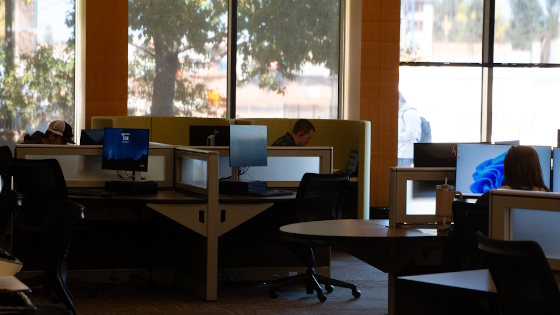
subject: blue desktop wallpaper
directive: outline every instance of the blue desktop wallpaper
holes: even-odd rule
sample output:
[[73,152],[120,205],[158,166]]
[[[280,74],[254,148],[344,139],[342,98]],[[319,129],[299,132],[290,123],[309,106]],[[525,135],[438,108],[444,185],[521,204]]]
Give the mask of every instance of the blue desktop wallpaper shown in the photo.
[[143,129],[109,128],[105,128],[104,135],[103,151],[102,164],[102,168],[109,169],[131,171],[147,171],[147,165],[149,142],[149,129]]
[[495,188],[498,188],[504,185],[504,177],[503,173],[504,167],[504,159],[507,152],[504,152],[496,157],[488,159],[479,164],[472,175],[474,182],[470,186],[471,192],[483,194],[484,193]]
[[[466,195],[480,195],[492,189],[500,187],[504,184],[503,169],[505,156],[511,145],[476,144],[457,144],[457,151],[456,182],[456,189]],[[543,178],[545,185],[550,186],[551,154],[551,148],[543,146],[532,146],[537,152],[543,173]]]

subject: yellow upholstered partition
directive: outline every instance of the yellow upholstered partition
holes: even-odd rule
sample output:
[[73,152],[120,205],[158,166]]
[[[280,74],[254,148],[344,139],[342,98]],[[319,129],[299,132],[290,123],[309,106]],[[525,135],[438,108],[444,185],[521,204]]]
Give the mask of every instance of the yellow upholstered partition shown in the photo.
[[[129,128],[148,129],[152,130],[152,118],[148,116],[96,116],[91,118],[91,129],[116,128]],[[152,141],[152,133],[150,130],[150,141]]]
[[[308,146],[333,146],[333,169],[346,169],[351,150],[358,151],[359,158],[358,169],[358,202],[357,217],[363,219],[369,219],[370,183],[371,135],[371,123],[367,121],[335,120],[326,120],[316,119],[310,121],[315,125],[316,131]],[[91,124],[92,128],[116,127],[131,128],[146,128],[151,130],[151,141],[175,145],[189,145],[190,125],[219,126],[226,126],[232,124],[251,124],[267,126],[267,142],[269,146],[279,137],[290,131],[297,119],[279,118],[254,118],[237,120],[217,118],[167,117],[107,116],[103,117],[92,117]]]
[[175,145],[182,145],[189,146],[190,126],[226,126],[233,124],[234,120],[222,118],[206,118],[184,117],[152,117],[152,141]]
[[[368,121],[334,120],[318,119],[310,119],[315,128],[315,133],[307,146],[333,146],[333,169],[338,169],[345,170],[350,156],[350,151],[358,151],[359,160],[358,165],[358,203],[357,216],[361,219],[369,219],[370,171],[371,145],[371,123]],[[290,129],[291,129],[298,119],[290,119]]]

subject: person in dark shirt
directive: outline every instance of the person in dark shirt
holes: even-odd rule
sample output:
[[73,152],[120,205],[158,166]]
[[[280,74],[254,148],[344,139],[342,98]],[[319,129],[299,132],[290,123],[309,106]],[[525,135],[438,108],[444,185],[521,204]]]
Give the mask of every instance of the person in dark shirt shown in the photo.
[[34,132],[32,135],[26,134],[24,138],[23,144],[55,144],[64,145],[68,143],[75,144],[73,140],[73,132],[71,126],[63,120],[55,120],[49,124],[48,130],[44,133],[39,131]]
[[313,125],[309,120],[305,119],[299,119],[293,126],[292,132],[288,132],[284,135],[277,139],[271,146],[304,146],[308,144],[314,133],[315,129]]
[[[528,190],[539,191],[550,191],[550,189],[544,184],[542,172],[537,152],[532,147],[519,145],[520,146],[512,146],[508,151],[504,160],[504,185],[499,188],[505,189]],[[477,201],[476,204],[489,204],[489,197],[490,191],[486,191]]]

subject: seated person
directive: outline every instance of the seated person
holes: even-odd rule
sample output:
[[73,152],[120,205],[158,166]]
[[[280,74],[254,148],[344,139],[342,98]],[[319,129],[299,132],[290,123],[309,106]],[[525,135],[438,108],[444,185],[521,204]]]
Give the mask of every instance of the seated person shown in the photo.
[[313,135],[315,131],[313,124],[307,119],[299,119],[294,125],[291,133],[289,132],[277,139],[271,146],[305,146],[309,142]]
[[44,133],[39,131],[34,132],[32,135],[26,134],[24,138],[23,144],[53,144],[64,145],[68,143],[75,144],[73,140],[73,133],[72,128],[69,124],[62,120],[55,120],[49,124],[48,130]]
[[[504,178],[503,185],[499,188],[506,189],[526,190],[541,191],[550,191],[550,189],[544,184],[542,171],[537,153],[531,146],[512,146],[508,151],[504,159]],[[489,197],[490,191],[488,191],[479,198],[476,203],[479,204],[489,204]]]

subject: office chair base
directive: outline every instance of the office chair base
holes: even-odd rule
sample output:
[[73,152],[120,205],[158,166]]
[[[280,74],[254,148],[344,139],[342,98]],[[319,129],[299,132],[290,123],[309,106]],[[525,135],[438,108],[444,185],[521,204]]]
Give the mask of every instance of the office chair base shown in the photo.
[[355,298],[359,298],[361,296],[361,292],[357,289],[356,285],[344,282],[320,275],[316,275],[313,268],[309,268],[306,274],[303,274],[282,279],[279,280],[269,286],[269,294],[271,298],[275,298],[279,296],[278,289],[288,286],[306,283],[306,294],[312,294],[317,291],[317,297],[321,302],[325,302],[327,298],[321,289],[320,283],[325,284],[325,289],[328,293],[333,292],[335,286],[347,288],[352,290],[352,294]]

